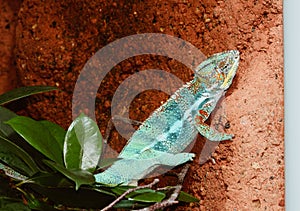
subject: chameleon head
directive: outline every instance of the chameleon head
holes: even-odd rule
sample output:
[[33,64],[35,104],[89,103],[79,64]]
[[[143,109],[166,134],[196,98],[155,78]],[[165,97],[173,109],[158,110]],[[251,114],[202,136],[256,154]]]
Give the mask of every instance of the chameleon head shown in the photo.
[[239,61],[239,51],[235,50],[228,51],[222,52],[213,55],[201,63],[197,68],[196,72],[196,76],[200,81],[203,87],[208,90],[215,89],[220,89],[225,90],[229,88],[236,73],[238,67]]

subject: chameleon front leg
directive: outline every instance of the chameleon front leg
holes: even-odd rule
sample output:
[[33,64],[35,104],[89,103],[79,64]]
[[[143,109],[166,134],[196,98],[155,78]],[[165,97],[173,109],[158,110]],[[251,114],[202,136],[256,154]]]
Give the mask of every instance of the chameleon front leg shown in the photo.
[[200,134],[208,139],[208,140],[213,141],[218,141],[229,140],[233,138],[235,136],[231,134],[228,134],[219,132],[212,128],[204,122],[208,117],[208,113],[204,110],[199,110],[199,113],[195,115],[194,120],[194,124]]

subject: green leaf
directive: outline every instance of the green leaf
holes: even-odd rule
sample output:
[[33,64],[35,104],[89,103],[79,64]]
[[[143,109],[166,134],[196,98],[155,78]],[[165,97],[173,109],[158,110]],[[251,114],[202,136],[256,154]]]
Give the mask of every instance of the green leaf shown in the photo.
[[193,202],[199,202],[199,199],[198,199],[191,195],[183,191],[182,190],[179,194],[178,198],[177,199],[178,201],[190,203]]
[[45,173],[37,174],[23,182],[24,184],[27,183],[33,183],[40,186],[47,187],[54,187],[58,188],[65,187],[72,187],[73,185],[73,184],[70,180],[60,173],[56,172],[52,172],[50,173],[49,172]]
[[43,154],[50,159],[57,162],[61,164],[63,164],[62,155],[62,149],[58,142],[56,140],[51,134],[49,130],[43,124],[28,117],[18,116],[6,122],[8,124],[23,138],[32,146],[37,150]]
[[1,106],[0,107],[0,135],[5,136],[3,137],[7,138],[14,134],[15,132],[10,126],[4,123],[4,122],[9,120],[17,116],[15,113]]
[[137,195],[133,197],[129,197],[129,199],[131,199],[135,201],[144,202],[160,202],[167,196],[164,193],[160,192],[152,191],[154,192],[147,192],[140,194]]
[[44,160],[45,163],[67,177],[69,179],[75,182],[76,186],[75,189],[78,190],[81,185],[91,185],[95,183],[95,178],[93,174],[91,172],[83,170],[73,170],[67,169],[63,166],[59,164],[48,160]]
[[62,150],[63,149],[65,134],[66,136],[66,131],[60,126],[52,122],[45,120],[39,121],[41,123],[47,128],[50,133],[55,139],[60,146]]
[[[160,202],[166,197],[165,193],[157,191],[147,188],[143,189],[140,189],[130,193],[131,194],[126,195],[125,197],[131,200],[142,202],[148,202],[146,203],[156,202]],[[112,191],[118,195],[120,195],[122,194],[129,189],[135,187],[125,186],[120,186],[112,189]]]
[[92,190],[95,192],[103,193],[103,194],[115,197],[115,194],[107,190],[105,190],[105,187],[99,188],[98,186],[98,188],[93,186],[91,189]]
[[[118,195],[122,195],[124,193],[128,190],[134,188],[138,187],[136,186],[114,186],[116,187],[112,187],[112,192],[113,192]],[[144,189],[138,190],[134,192],[130,193],[130,196],[135,195],[136,195],[136,192],[139,191],[146,191],[146,192],[150,190],[153,191],[152,189],[146,188]],[[129,194],[127,195],[128,197],[129,195]]]
[[2,196],[0,196],[0,211],[17,211],[15,210],[22,211],[31,211],[31,209],[29,207],[22,203],[22,200],[8,197]]
[[50,200],[56,205],[63,205],[73,209],[71,210],[80,210],[77,208],[87,208],[83,210],[100,209],[105,207],[117,198],[112,194],[107,194],[99,191],[95,191],[89,186],[84,186],[80,187],[80,189],[76,191],[73,186],[67,187],[47,187],[39,185],[33,183],[29,183],[25,186],[46,197]]
[[121,195],[126,191],[131,188],[133,188],[136,186],[129,187],[131,186],[119,186],[112,188],[112,192],[113,192],[118,195]]
[[39,167],[37,165],[28,153],[26,152],[21,148],[9,140],[5,138],[0,136],[0,159],[10,167],[16,171],[26,176],[31,176],[36,173],[40,171]]
[[[60,205],[66,206],[70,208],[75,208],[71,210],[80,210],[77,208],[85,208],[89,210],[96,209],[102,209],[113,201],[116,197],[110,190],[109,188],[105,187],[98,188],[98,190],[93,190],[96,188],[93,186],[81,186],[79,190],[75,190],[73,182],[68,179],[59,173],[48,173],[44,174],[36,175],[29,180],[28,179],[28,183],[24,183],[19,187],[19,191],[26,190],[27,193],[34,193],[35,198],[38,196],[39,203],[45,203],[45,200],[52,202],[47,204],[62,206]],[[0,195],[4,193],[5,196],[10,196],[15,197],[17,192],[12,195],[6,195],[10,190],[12,190],[8,183],[8,181],[4,182],[5,179],[0,179]],[[48,210],[38,204],[33,202],[30,206],[37,205],[36,209],[41,210]],[[26,196],[27,200],[29,201],[28,197]],[[37,193],[40,195],[35,195]],[[45,196],[41,198],[40,196]]]
[[2,105],[18,99],[26,97],[32,95],[40,93],[45,92],[56,90],[58,89],[57,87],[45,86],[30,86],[26,87],[23,87],[17,88],[13,90],[7,92],[1,95],[0,96],[0,105]]
[[63,153],[64,151],[64,158],[65,166],[69,169],[75,169],[86,170],[92,172],[94,172],[96,168],[101,155],[102,149],[102,136],[96,123],[92,119],[88,117],[82,114],[74,120],[68,129],[65,137],[64,148]]
[[135,208],[133,209],[148,207],[149,205],[149,203],[139,203],[135,201],[126,200],[122,200],[119,202],[115,205],[114,204],[114,208],[119,209],[123,208],[124,209],[131,209]]
[[92,208],[102,208],[106,206],[110,203],[117,197],[112,193],[109,188],[105,187],[96,188],[95,186],[81,186],[79,190],[76,191],[74,187],[74,183],[67,178],[62,174],[58,172],[54,173],[43,173],[39,175],[36,175],[25,182],[21,185],[26,187],[26,190],[30,189],[35,191],[53,201],[57,205],[62,204],[69,207],[83,207],[91,209]]
[[104,158],[106,159],[101,159],[99,165],[99,169],[105,168],[111,165],[115,162],[119,160],[122,160],[122,158]]

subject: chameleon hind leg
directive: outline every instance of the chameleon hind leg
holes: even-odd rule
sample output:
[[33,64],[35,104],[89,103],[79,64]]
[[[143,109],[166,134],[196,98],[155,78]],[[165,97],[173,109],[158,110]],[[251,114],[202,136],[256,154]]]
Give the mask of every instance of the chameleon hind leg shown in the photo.
[[235,136],[231,134],[222,133],[212,128],[204,122],[208,117],[207,112],[203,111],[205,110],[201,110],[200,109],[199,114],[196,115],[194,119],[194,124],[200,134],[208,139],[208,140],[213,141],[218,141],[229,140],[233,138]]

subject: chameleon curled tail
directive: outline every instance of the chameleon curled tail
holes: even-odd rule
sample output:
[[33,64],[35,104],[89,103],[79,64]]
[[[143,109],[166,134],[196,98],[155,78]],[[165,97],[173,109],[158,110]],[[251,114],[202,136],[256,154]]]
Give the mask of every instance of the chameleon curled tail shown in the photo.
[[204,61],[196,68],[194,79],[183,86],[174,93],[162,106],[157,109],[149,116],[132,136],[119,155],[120,160],[116,161],[113,165],[103,172],[95,175],[96,181],[101,183],[112,184],[132,184],[145,177],[157,167],[161,165],[176,166],[191,160],[195,154],[189,153],[181,153],[188,145],[190,145],[197,135],[199,133],[211,141],[219,141],[231,139],[233,135],[218,132],[205,123],[219,100],[223,94],[230,86],[238,68],[239,60],[239,52],[235,50],[215,54]]

